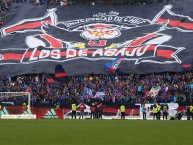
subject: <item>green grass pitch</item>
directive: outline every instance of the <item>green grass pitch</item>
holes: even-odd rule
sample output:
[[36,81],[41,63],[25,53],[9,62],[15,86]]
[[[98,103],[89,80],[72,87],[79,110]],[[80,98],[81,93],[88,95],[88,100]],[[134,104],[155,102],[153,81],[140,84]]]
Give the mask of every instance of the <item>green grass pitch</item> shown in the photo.
[[129,120],[62,120],[47,119],[43,120],[0,120],[0,145],[193,145],[193,121],[169,121]]

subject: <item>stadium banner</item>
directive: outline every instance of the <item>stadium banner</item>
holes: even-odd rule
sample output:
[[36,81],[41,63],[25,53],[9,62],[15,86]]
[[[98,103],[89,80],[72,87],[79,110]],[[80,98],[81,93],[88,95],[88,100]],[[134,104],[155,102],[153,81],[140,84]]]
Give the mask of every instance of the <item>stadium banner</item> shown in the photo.
[[0,30],[0,63],[1,67],[0,72],[1,75],[14,75],[30,73],[54,73],[56,65],[62,65],[66,71],[68,75],[93,74],[108,74],[113,73],[104,65],[119,58],[124,58],[118,67],[118,73],[136,73],[140,74],[145,73],[172,71],[182,71],[192,69],[193,61],[193,17],[192,0],[180,1],[156,5],[143,5],[135,7],[126,5],[118,6],[99,5],[91,6],[76,6],[66,7],[58,6],[54,7],[44,5],[36,7],[30,4],[13,4],[6,16],[6,24]]
[[0,118],[3,119],[36,119],[36,115],[31,115],[33,114],[29,115],[1,115]]
[[[12,112],[8,107],[7,110],[8,114],[2,114],[0,115],[0,119],[58,119],[71,118],[71,108],[66,108],[56,109],[44,107],[42,105],[42,108],[34,107],[31,108],[32,114],[27,114],[29,115],[23,114],[12,114],[15,112]],[[103,110],[103,115],[107,117],[109,116],[116,117],[117,115],[121,115],[119,113],[119,106],[105,106]],[[140,117],[142,113],[141,110],[141,104],[136,104],[136,106],[140,106],[138,108],[134,107],[134,108],[132,107],[126,108],[126,113],[125,111],[126,116],[133,117]],[[147,110],[147,117],[150,116],[152,116],[152,111],[151,107],[153,104],[149,103],[151,104],[145,104],[148,109]],[[174,106],[172,107],[177,108],[178,108],[178,110],[182,112],[186,112],[186,106],[183,105],[185,104],[179,104],[179,108]],[[86,110],[85,108],[85,117],[90,117],[90,110],[88,105]],[[16,106],[11,108],[14,109],[14,108],[17,110],[22,107],[20,107]],[[79,111],[79,109],[77,109],[77,118],[80,116]],[[171,103],[167,104],[169,105],[170,109],[172,109],[170,104],[173,104]],[[172,111],[169,112],[173,113]],[[172,103],[175,104],[177,103]]]
[[[176,103],[170,102],[172,103],[167,103],[168,107],[168,115],[172,117],[174,117],[177,112],[177,110],[182,111],[180,112],[185,112],[185,106],[182,107],[182,105],[179,109],[179,105],[180,104]],[[147,117],[149,117],[153,115],[153,108],[152,110],[154,103],[146,103],[145,106],[147,109],[146,108],[146,113]],[[140,106],[140,112],[139,116],[143,116],[142,108],[142,104],[134,104]],[[164,103],[160,103],[161,107]]]

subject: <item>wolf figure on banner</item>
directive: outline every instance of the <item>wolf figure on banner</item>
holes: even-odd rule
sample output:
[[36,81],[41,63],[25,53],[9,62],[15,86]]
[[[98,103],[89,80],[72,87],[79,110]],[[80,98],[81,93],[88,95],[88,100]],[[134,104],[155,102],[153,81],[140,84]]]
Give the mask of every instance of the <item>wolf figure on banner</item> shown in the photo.
[[[59,21],[56,12],[57,9],[50,9],[45,16],[38,18],[21,20],[21,21],[13,25],[1,29],[1,37],[7,37],[10,35],[29,33],[29,35],[25,38],[25,43],[31,52],[32,48],[37,49],[32,52],[33,57],[39,48],[39,47],[53,50],[50,54],[55,61],[66,61],[68,57],[62,60],[62,55],[65,55],[60,51],[58,51],[54,48],[61,49],[65,49],[65,53],[68,56],[68,49],[77,50],[82,50],[78,52],[79,56],[73,56],[73,59],[83,58],[88,60],[109,59],[111,60],[118,57],[124,57],[124,61],[134,60],[136,65],[142,62],[161,63],[159,64],[168,63],[181,63],[181,61],[176,54],[185,49],[184,47],[176,47],[168,45],[164,45],[162,44],[169,41],[173,38],[168,31],[173,31],[174,29],[180,32],[193,32],[193,27],[187,27],[182,24],[178,27],[177,25],[173,25],[172,21],[168,19],[163,19],[162,16],[166,13],[172,16],[185,18],[193,23],[192,19],[188,17],[175,14],[171,11],[172,5],[167,5],[157,14],[153,20],[144,19],[131,16],[120,17],[118,12],[111,11],[108,13],[99,13],[90,18],[67,21]],[[28,51],[26,51],[22,58],[21,62],[27,57]],[[34,57],[28,61],[34,60]],[[43,53],[43,49],[39,54]],[[104,52],[100,51],[101,48]],[[2,56],[3,59],[6,55]]]

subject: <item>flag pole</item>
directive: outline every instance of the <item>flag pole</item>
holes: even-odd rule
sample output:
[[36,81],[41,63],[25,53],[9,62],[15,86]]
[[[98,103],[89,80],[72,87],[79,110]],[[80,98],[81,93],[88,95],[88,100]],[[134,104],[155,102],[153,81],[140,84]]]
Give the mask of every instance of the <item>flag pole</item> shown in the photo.
[[174,6],[170,5],[168,5],[164,6],[164,7],[154,18],[151,22],[151,24],[154,24],[158,18],[160,18],[161,15],[168,10],[169,10]]

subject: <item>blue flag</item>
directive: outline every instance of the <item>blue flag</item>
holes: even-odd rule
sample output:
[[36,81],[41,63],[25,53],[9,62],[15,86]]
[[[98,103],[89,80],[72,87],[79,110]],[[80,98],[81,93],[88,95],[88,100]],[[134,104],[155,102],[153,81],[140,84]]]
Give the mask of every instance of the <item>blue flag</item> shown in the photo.
[[109,68],[110,71],[114,73],[118,70],[118,67],[123,60],[125,58],[121,57],[123,58],[117,58],[114,60],[112,60],[112,61],[105,64],[106,67]]

